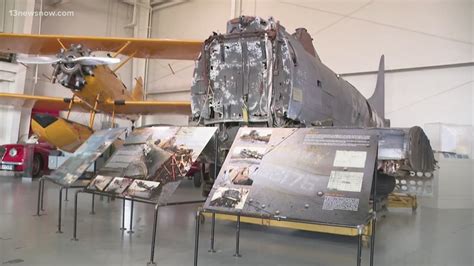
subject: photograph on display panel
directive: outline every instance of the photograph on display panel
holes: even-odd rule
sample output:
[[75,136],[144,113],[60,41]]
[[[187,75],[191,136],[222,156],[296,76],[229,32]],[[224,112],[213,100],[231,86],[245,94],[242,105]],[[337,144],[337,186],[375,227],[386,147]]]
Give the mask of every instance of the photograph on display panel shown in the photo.
[[109,176],[97,175],[91,182],[87,187],[88,190],[92,190],[103,191],[109,184],[114,178],[114,177]]
[[244,188],[240,188],[218,187],[214,193],[210,201],[210,206],[230,208],[240,210],[242,209],[245,203],[249,193],[249,189]]
[[172,134],[168,134],[164,136],[158,132],[154,133],[153,138],[156,139],[155,144],[159,148],[165,151],[169,154],[168,158],[154,173],[149,175],[148,180],[158,181],[163,183],[170,182],[182,179],[190,169],[193,163],[195,162],[214,134],[216,128],[206,127],[180,127],[175,129]]
[[240,131],[239,139],[240,137],[241,142],[251,143],[260,144],[258,143],[266,144],[270,141],[271,133],[272,133],[272,129],[268,128],[263,128],[258,129],[252,128],[245,128]]
[[231,158],[233,162],[238,162],[238,161],[242,162],[255,163],[260,163],[265,153],[266,149],[265,147],[240,146],[238,146],[234,148],[230,154]]
[[258,170],[259,166],[254,164],[250,165],[236,164],[230,164],[228,165],[227,165],[224,171],[224,175],[227,180],[231,183],[237,185],[245,185],[249,186],[253,184],[253,182],[252,175]]
[[159,192],[159,187],[160,183],[158,182],[143,180],[135,179],[125,192],[125,196],[142,198],[149,199],[156,197]]
[[133,181],[134,180],[130,178],[116,177],[109,183],[109,184],[105,190],[105,192],[107,192],[117,194],[123,194],[124,191],[130,186]]

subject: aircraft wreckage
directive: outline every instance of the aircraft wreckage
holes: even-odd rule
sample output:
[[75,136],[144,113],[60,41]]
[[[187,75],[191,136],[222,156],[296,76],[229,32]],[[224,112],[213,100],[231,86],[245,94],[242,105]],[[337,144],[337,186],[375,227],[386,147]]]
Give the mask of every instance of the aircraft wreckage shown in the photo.
[[[295,33],[289,34],[281,24],[273,19],[266,20],[256,17],[241,17],[228,21],[226,34],[213,33],[205,42],[195,68],[192,89],[192,109],[193,119],[198,125],[219,125],[218,147],[221,154],[225,155],[233,141],[239,127],[342,127],[365,128],[378,131],[379,138],[378,191],[386,195],[395,188],[395,177],[408,176],[414,173],[431,173],[435,168],[436,163],[428,138],[420,127],[404,128],[389,128],[391,122],[384,117],[384,56],[381,57],[376,87],[373,95],[367,99],[352,85],[323,64],[313,46],[310,34],[303,28],[296,29]],[[208,182],[213,183],[212,177]]]

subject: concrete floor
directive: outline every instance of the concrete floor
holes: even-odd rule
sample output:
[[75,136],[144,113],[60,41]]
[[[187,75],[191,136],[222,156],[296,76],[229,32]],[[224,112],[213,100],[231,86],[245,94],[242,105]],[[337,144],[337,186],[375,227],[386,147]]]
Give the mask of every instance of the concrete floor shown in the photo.
[[[153,207],[141,204],[136,204],[134,220],[135,233],[131,235],[120,231],[121,201],[96,201],[96,215],[90,215],[90,196],[81,194],[79,205],[78,241],[71,241],[73,221],[73,200],[64,203],[63,234],[56,234],[58,189],[53,185],[48,183],[45,200],[46,216],[34,217],[38,182],[27,182],[11,177],[0,177],[0,264],[7,265],[145,265],[149,258],[153,216]],[[473,254],[474,230],[474,214],[472,210],[442,210],[422,208],[414,215],[408,210],[391,211],[377,226],[375,265],[424,265],[474,266]],[[241,258],[232,257],[234,249],[234,223],[218,221],[216,229],[216,254],[207,253],[209,243],[210,225],[209,220],[201,228],[200,257],[199,265],[355,265],[356,240],[352,238],[290,230],[269,228],[252,225],[243,225],[241,235]],[[194,214],[198,205],[164,207],[160,209],[157,248],[155,257],[159,265],[192,265],[194,241]],[[191,182],[185,182],[178,190],[175,198],[179,200],[187,200],[199,198],[200,191],[193,188]],[[364,249],[363,265],[368,262],[368,249]],[[126,211],[128,216],[129,208],[128,204]],[[71,200],[74,193],[69,193]]]

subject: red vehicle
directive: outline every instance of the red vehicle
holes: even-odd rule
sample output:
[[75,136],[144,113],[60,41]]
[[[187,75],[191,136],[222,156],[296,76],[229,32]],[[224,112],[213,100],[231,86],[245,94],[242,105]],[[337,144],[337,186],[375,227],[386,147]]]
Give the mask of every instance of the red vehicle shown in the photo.
[[192,165],[189,171],[187,172],[186,177],[191,180],[192,178],[195,187],[200,187],[202,182],[202,175],[204,170],[204,166],[199,161],[195,161]]
[[[23,173],[25,169],[29,164],[32,168],[32,177],[39,177],[43,173],[49,171],[48,166],[48,160],[49,154],[55,149],[47,143],[40,143],[38,144],[8,144],[0,146],[0,170],[7,171],[15,173]],[[31,164],[27,161],[30,157],[32,161]],[[29,145],[33,147],[30,148],[26,147]],[[31,150],[34,154],[30,155]]]

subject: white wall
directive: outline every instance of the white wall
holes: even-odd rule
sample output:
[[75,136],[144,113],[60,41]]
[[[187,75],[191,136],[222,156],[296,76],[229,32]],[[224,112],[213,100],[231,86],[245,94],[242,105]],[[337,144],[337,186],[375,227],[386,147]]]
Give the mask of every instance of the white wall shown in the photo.
[[[226,23],[230,16],[231,5],[231,1],[225,0],[203,0],[199,1],[191,0],[178,1],[173,5],[162,7],[157,7],[153,12],[151,37],[156,38],[187,39],[204,40],[213,32],[225,33],[226,27]],[[194,62],[187,60],[151,60],[149,72],[148,85],[149,99],[184,101],[190,101],[190,89],[194,66]],[[160,115],[146,116],[144,123],[149,124],[171,124],[186,125],[188,121],[187,117],[178,116]],[[153,94],[159,92],[164,94]]]
[[[18,100],[13,106],[5,104],[0,105],[0,114],[2,121],[0,128],[0,144],[15,143],[19,140],[24,141],[27,136],[29,125],[30,108],[25,108],[25,104]],[[10,10],[25,11],[30,11],[34,10],[34,0],[24,0],[20,1],[6,0],[1,0],[0,5],[2,5],[0,19],[1,19],[0,32],[30,33],[33,21],[33,17],[26,17],[12,16]],[[0,62],[0,92],[21,93],[27,93],[25,79],[29,70],[22,65],[12,64],[4,62]],[[6,102],[7,100],[1,100]]]
[[[13,102],[10,100],[0,99],[0,113],[1,117],[0,130],[0,144],[16,143],[18,139],[22,137],[20,133],[20,124],[19,122],[22,115],[24,102],[20,101]],[[0,92],[17,93],[23,93],[23,90],[25,78],[25,67],[18,65],[5,62],[0,62]]]

